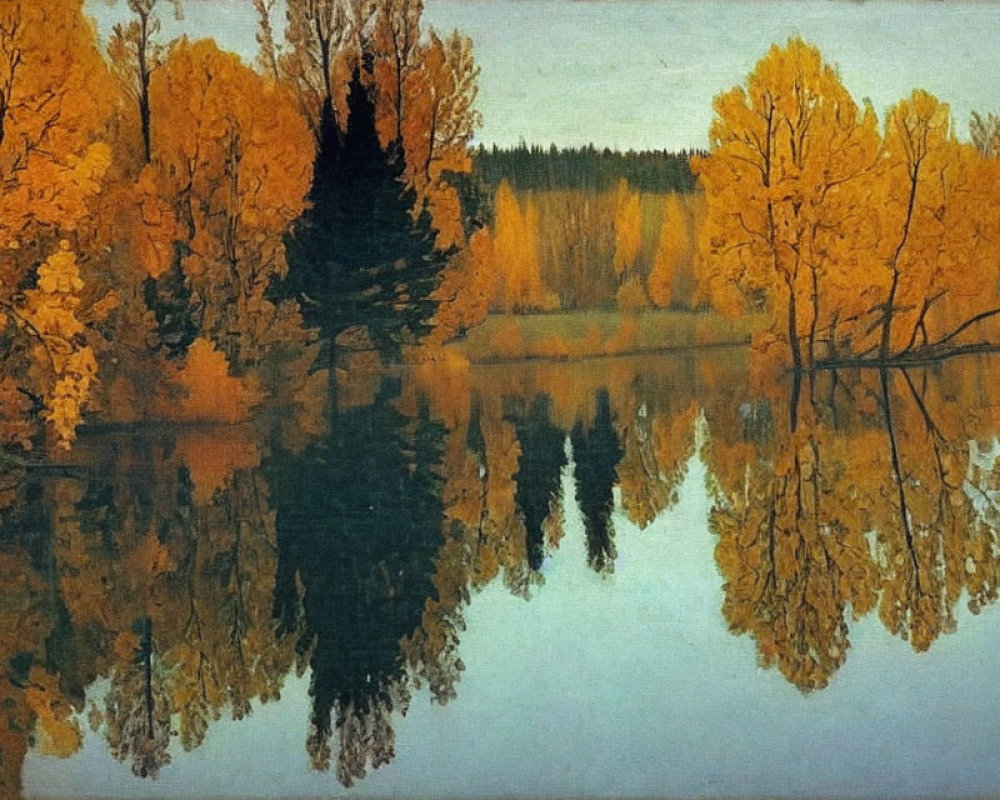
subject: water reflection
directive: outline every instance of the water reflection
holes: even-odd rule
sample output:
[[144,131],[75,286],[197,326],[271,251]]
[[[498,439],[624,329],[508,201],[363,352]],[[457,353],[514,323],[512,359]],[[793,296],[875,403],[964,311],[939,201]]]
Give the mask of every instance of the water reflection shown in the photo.
[[530,568],[537,571],[541,566],[544,554],[544,526],[549,516],[558,514],[561,501],[561,472],[567,461],[564,448],[565,435],[550,419],[551,400],[547,395],[541,394],[534,398],[527,414],[523,410],[524,398],[510,398],[511,409],[505,417],[513,422],[520,447],[517,472],[513,476],[516,484],[515,501],[525,528],[527,561]]
[[[556,556],[565,535],[581,537],[589,567],[613,583],[616,555],[615,504],[640,529],[671,510],[699,441],[713,507],[709,519],[724,596],[722,615],[733,634],[752,636],[760,661],[804,691],[825,688],[847,659],[853,621],[875,613],[885,629],[922,651],[955,627],[955,608],[964,592],[974,612],[996,600],[1000,555],[1000,477],[997,411],[989,394],[997,364],[968,361],[918,373],[822,373],[804,387],[793,416],[787,379],[737,352],[732,356],[471,368],[451,363],[427,365],[394,377],[372,374],[352,377],[341,389],[337,417],[224,429],[174,429],[85,436],[66,462],[40,470],[12,464],[3,473],[0,574],[7,587],[1,605],[0,789],[16,797],[26,748],[67,756],[79,748],[85,723],[100,731],[110,752],[143,778],[171,768],[172,753],[199,747],[223,714],[240,720],[260,704],[278,699],[289,674],[309,675],[310,710],[301,737],[313,765],[348,785],[395,758],[395,725],[424,685],[438,703],[459,699],[465,610],[477,592],[495,581],[520,598],[545,592],[546,559]],[[581,530],[569,530],[563,512],[570,503],[582,516]]]
[[336,731],[335,755],[338,778],[345,786],[393,758],[393,712],[405,713],[410,698],[402,642],[420,627],[427,599],[435,596],[433,559],[442,547],[441,455],[444,426],[431,420],[426,403],[421,402],[414,420],[403,416],[391,403],[399,394],[398,382],[384,378],[372,405],[346,410],[335,422],[331,434],[309,445],[301,455],[277,450],[265,467],[272,487],[278,537],[278,578],[274,605],[279,641],[293,636],[300,671],[310,668],[312,707],[307,747],[314,768],[325,769],[331,765],[331,735]]
[[724,614],[733,632],[753,635],[763,665],[776,664],[790,681],[805,690],[824,687],[847,657],[849,622],[876,609],[886,630],[909,641],[915,650],[927,650],[939,635],[955,630],[954,608],[964,590],[974,611],[995,598],[996,528],[987,487],[996,469],[995,461],[977,466],[969,456],[977,441],[995,441],[991,409],[980,404],[958,365],[917,375],[905,371],[818,375],[811,398],[798,407],[795,430],[775,422],[789,415],[787,395],[779,385],[772,395],[740,406],[737,420],[728,406],[705,406],[712,434],[705,459],[718,485],[710,525],[719,538],[716,557],[725,582]]
[[587,428],[579,419],[574,426],[571,436],[575,467],[576,500],[582,512],[587,543],[588,563],[598,572],[612,572],[616,553],[611,515],[613,508],[612,490],[617,478],[616,468],[623,455],[618,436],[613,426],[608,391],[600,390],[597,394],[597,409],[594,421]]

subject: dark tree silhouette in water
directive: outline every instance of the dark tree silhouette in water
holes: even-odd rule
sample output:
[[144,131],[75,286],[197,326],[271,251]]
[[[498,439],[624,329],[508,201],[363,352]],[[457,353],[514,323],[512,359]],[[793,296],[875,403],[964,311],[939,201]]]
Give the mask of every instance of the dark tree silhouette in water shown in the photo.
[[322,107],[310,205],[286,240],[289,271],[281,291],[291,292],[299,301],[307,322],[318,329],[331,348],[339,333],[356,326],[364,326],[382,355],[398,355],[399,344],[427,332],[436,304],[429,298],[450,255],[434,249],[435,234],[428,209],[422,208],[414,220],[415,193],[401,182],[404,166],[401,146],[396,142],[383,151],[376,131],[374,106],[360,69],[356,69],[349,84],[347,128],[343,133],[337,126],[334,110],[328,101]]
[[561,489],[560,478],[561,470],[566,463],[564,447],[565,434],[550,421],[551,399],[546,395],[537,395],[527,413],[513,406],[522,404],[519,399],[509,401],[506,416],[515,426],[521,450],[517,473],[513,476],[516,484],[515,501],[524,521],[526,534],[526,548],[529,566],[533,571],[540,568],[544,555],[543,525],[550,512],[553,501],[559,498]]
[[275,608],[281,633],[297,632],[299,654],[311,667],[312,716],[308,747],[315,766],[326,769],[330,760],[330,740],[335,729],[339,735],[338,778],[346,785],[394,757],[391,718],[393,711],[405,712],[408,699],[405,658],[399,642],[420,627],[427,598],[438,596],[433,583],[434,559],[443,543],[441,482],[436,470],[442,453],[443,426],[431,421],[426,407],[422,407],[415,422],[408,421],[390,404],[399,384],[386,379],[373,406],[344,411],[332,435],[311,445],[301,456],[276,453],[271,468],[279,552]]
[[612,491],[617,479],[616,467],[624,455],[619,438],[613,427],[609,396],[605,389],[597,393],[597,413],[593,424],[587,431],[579,421],[574,427],[571,437],[575,467],[576,498],[582,512],[587,541],[588,563],[597,571],[613,571],[616,554],[613,529],[610,518],[613,507]]

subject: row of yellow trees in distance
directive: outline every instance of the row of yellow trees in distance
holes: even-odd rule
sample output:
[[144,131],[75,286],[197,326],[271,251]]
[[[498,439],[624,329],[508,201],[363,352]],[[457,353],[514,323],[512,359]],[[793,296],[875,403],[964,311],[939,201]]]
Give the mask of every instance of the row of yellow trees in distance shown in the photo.
[[692,308],[700,302],[695,293],[696,252],[694,248],[701,206],[699,194],[636,192],[623,178],[615,191],[592,191],[576,189],[516,191],[504,179],[493,196],[492,259],[489,309],[506,313],[524,313],[616,307],[628,313],[648,308]]

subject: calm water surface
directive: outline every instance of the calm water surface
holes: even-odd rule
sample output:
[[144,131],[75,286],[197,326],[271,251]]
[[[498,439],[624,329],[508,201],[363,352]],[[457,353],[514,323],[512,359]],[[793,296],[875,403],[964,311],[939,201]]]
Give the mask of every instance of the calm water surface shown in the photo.
[[1000,726],[1000,614],[992,607],[1000,578],[1000,408],[992,398],[1000,363],[969,360],[906,374],[824,374],[794,390],[779,370],[732,350],[671,357],[464,368],[447,364],[346,379],[335,417],[310,406],[240,428],[163,429],[86,434],[66,463],[40,471],[7,470],[0,492],[1,650],[12,678],[2,689],[2,784],[15,797],[292,797],[340,795],[979,796],[1000,794],[995,752]]

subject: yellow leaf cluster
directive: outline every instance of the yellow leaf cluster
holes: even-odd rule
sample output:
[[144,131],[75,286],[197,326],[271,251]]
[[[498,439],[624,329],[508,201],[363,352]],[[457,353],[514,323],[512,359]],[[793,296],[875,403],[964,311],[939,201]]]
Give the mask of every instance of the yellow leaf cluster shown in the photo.
[[495,200],[495,212],[496,218],[493,242],[493,252],[497,302],[500,308],[506,312],[536,310],[554,310],[559,307],[558,297],[548,290],[542,280],[538,249],[538,211],[529,197],[523,211],[510,185],[504,179],[498,189]]
[[633,269],[641,246],[641,220],[640,199],[638,193],[630,192],[627,180],[622,179],[618,185],[614,220],[615,236],[615,249],[613,263],[615,274],[620,278]]
[[98,366],[92,348],[81,344],[84,327],[77,314],[84,285],[76,261],[76,255],[70,248],[69,242],[64,240],[59,247],[37,270],[37,288],[25,292],[24,324],[36,339],[36,353],[37,371],[46,376],[46,409],[44,416],[52,426],[60,446],[69,448],[96,380]]
[[253,399],[253,393],[242,379],[229,375],[229,365],[225,356],[206,338],[198,338],[190,345],[184,365],[173,379],[181,395],[177,398],[162,397],[158,403],[158,413],[161,418],[178,421],[238,423],[247,420]]
[[684,260],[691,258],[691,225],[682,198],[674,193],[667,195],[662,226],[653,266],[647,281],[647,288],[651,299],[659,309],[669,307],[673,298],[673,285],[679,268]]
[[704,220],[698,234],[700,294],[728,314],[767,310],[774,339],[783,345],[796,367],[843,355],[876,352],[882,360],[924,346],[952,342],[950,332],[996,305],[994,286],[1000,261],[1000,243],[986,211],[994,205],[996,167],[973,147],[955,139],[948,106],[919,88],[887,112],[882,131],[870,104],[858,108],[833,67],[825,63],[816,48],[795,37],[784,46],[773,45],[742,86],[716,97],[710,155],[693,162],[706,198]]

